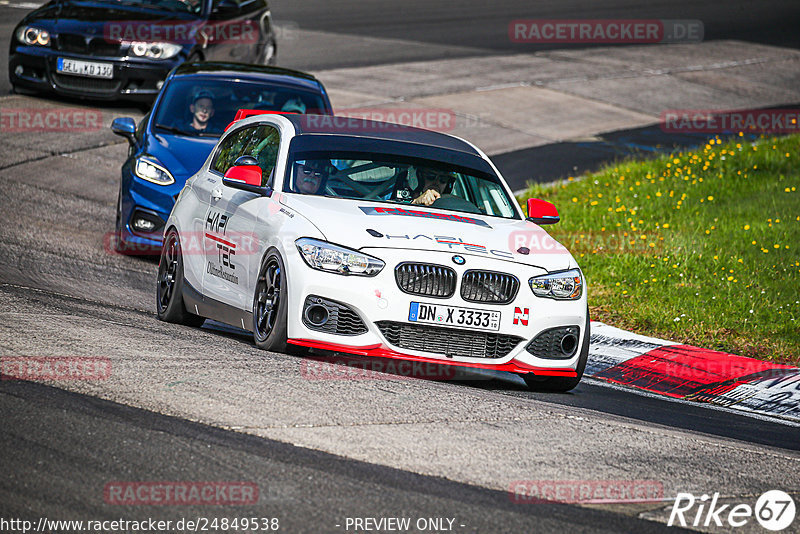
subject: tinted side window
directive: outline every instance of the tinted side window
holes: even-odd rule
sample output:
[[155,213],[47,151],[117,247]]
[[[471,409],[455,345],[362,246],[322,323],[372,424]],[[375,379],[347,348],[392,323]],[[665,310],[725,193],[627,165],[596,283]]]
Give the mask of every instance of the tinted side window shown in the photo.
[[230,135],[224,139],[221,144],[215,159],[211,166],[212,169],[224,175],[242,153],[245,146],[249,140],[252,133],[255,127],[244,128]]
[[240,11],[239,4],[242,2],[239,0],[235,0],[225,3],[228,5],[221,7],[221,0],[212,0],[212,13],[218,18],[229,18],[237,16]]
[[251,135],[241,155],[249,155],[255,157],[262,170],[262,175],[265,182],[271,174],[274,169],[276,162],[280,140],[279,131],[275,128],[268,125],[261,125],[256,128],[252,136]]

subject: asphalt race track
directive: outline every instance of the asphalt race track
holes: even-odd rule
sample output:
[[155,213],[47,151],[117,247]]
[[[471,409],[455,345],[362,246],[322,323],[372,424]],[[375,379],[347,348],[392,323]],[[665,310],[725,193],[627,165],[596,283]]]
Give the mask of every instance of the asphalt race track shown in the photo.
[[[750,502],[767,490],[782,489],[800,497],[800,426],[610,388],[588,379],[567,395],[531,393],[510,378],[466,374],[455,380],[419,380],[388,373],[365,379],[321,379],[308,374],[309,359],[259,351],[244,333],[211,323],[198,330],[157,321],[154,308],[157,259],[114,254],[108,249],[126,144],[105,129],[73,136],[60,133],[0,133],[0,356],[87,356],[109,358],[113,369],[107,380],[42,384],[9,380],[0,381],[0,518],[86,520],[262,517],[280,519],[280,532],[365,532],[346,527],[348,518],[451,518],[453,532],[679,532],[665,523],[677,492],[720,493],[722,503]],[[507,42],[507,22],[516,18],[660,18],[705,20],[707,39],[732,39],[800,48],[800,5],[796,2],[672,2],[648,13],[618,1],[599,8],[583,0],[545,8],[525,2],[462,2],[457,9],[447,2],[293,2],[274,0],[274,19],[355,46],[357,42],[376,43],[357,55],[287,39],[278,55],[294,67],[314,70],[387,64],[403,60],[479,56],[518,51]],[[104,486],[113,481],[247,481],[259,488],[258,504],[242,506],[130,506],[111,504],[104,498]],[[509,487],[517,481],[646,481],[664,489],[660,502],[590,504],[519,503],[510,498]],[[9,94],[5,52],[0,59],[0,102],[3,108],[81,105],[70,101]],[[5,51],[14,24],[27,12],[10,1],[0,5],[0,48]],[[104,117],[141,116],[141,109],[124,104],[98,106]],[[754,521],[740,532],[763,532]]]
[[[3,413],[11,415],[2,439],[3,450],[17,450],[16,463],[22,467],[46,463],[51,468],[5,472],[8,481],[26,480],[25,488],[3,483],[4,516],[23,517],[30,513],[31,503],[49,517],[68,517],[79,511],[98,519],[115,518],[119,512],[109,505],[102,511],[91,505],[105,482],[126,477],[179,479],[189,472],[199,480],[252,480],[262,488],[260,506],[237,507],[236,516],[279,517],[282,532],[334,531],[349,517],[376,517],[407,513],[420,517],[458,518],[454,530],[470,532],[520,532],[535,525],[544,530],[566,530],[573,532],[665,532],[673,529],[601,510],[578,509],[561,504],[514,505],[506,493],[342,458],[324,453],[165,416],[30,383],[20,383],[7,386],[0,397]],[[201,507],[172,509],[157,513],[160,520],[209,515]],[[156,515],[148,509],[125,509],[126,519],[143,519]],[[125,464],[111,459],[120,442],[126,444]],[[68,462],[61,456],[71,450]]]

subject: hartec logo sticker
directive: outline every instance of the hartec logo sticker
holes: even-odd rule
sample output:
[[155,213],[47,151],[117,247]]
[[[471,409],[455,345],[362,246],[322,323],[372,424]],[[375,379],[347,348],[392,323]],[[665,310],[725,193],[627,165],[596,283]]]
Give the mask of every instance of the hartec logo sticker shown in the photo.
[[523,308],[515,307],[514,311],[513,320],[513,324],[516,325],[520,323],[524,326],[528,325],[529,312],[529,308]]

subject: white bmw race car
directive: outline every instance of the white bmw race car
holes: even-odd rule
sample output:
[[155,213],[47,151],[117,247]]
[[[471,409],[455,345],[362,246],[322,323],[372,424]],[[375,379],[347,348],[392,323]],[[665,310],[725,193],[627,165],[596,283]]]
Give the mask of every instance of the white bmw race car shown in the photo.
[[358,355],[506,371],[520,374],[536,390],[565,391],[577,386],[586,365],[590,335],[585,280],[573,257],[540,227],[559,220],[553,204],[530,198],[527,219],[497,169],[482,151],[462,139],[436,132],[352,118],[264,113],[251,116],[244,109],[227,129],[199,172],[187,181],[166,224],[157,283],[157,307],[160,320],[198,326],[206,317],[251,331],[259,348],[282,352],[302,346]]

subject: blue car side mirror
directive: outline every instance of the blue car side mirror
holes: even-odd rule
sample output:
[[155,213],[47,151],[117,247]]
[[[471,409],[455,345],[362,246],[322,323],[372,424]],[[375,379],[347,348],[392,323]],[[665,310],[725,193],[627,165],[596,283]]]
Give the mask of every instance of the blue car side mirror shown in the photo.
[[136,126],[134,120],[129,117],[124,117],[122,118],[117,118],[112,121],[111,128],[112,132],[118,135],[125,137],[132,145],[135,144],[135,134]]

